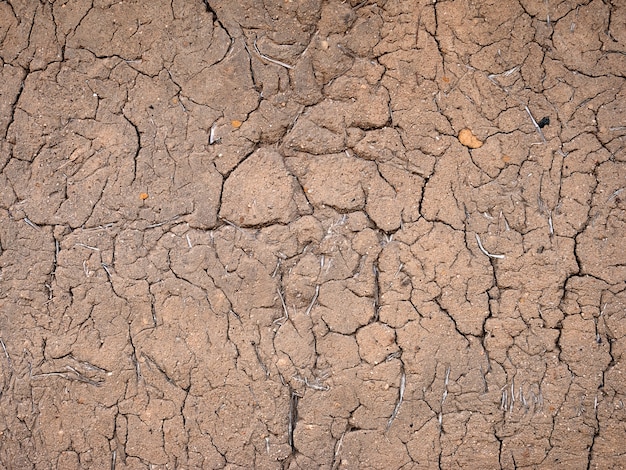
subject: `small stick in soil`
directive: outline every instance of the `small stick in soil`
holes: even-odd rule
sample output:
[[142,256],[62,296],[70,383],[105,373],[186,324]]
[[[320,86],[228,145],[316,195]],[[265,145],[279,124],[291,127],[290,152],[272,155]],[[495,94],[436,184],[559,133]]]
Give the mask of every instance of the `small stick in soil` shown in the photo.
[[326,391],[330,390],[330,386],[320,384],[320,383],[319,379],[315,378],[314,382],[310,382],[307,377],[301,377],[297,375],[293,377],[294,379],[295,380],[305,384],[308,387],[314,390],[321,391]]
[[93,364],[87,361],[77,359],[72,355],[70,353],[69,357],[80,364],[84,367],[90,370],[94,370],[102,373],[106,373],[110,371],[104,369]]
[[395,274],[394,273],[394,278],[395,278],[399,275],[402,270],[404,266],[404,263],[400,263],[398,268]]
[[118,451],[114,450],[112,452],[111,463],[111,467],[110,465],[111,470],[115,470],[116,464],[116,456],[117,452]]
[[63,378],[67,380],[75,380],[92,385],[97,386],[101,386],[101,382],[97,382],[87,378],[83,376],[77,371],[69,366],[65,366],[77,375],[75,375],[63,372],[55,372],[43,373],[35,375],[31,375],[31,379],[35,379],[49,377],[59,377]]
[[48,292],[48,302],[45,303],[47,303],[53,299],[53,288],[50,284],[46,283],[43,285],[47,288]]
[[607,201],[607,203],[610,202],[618,197],[624,190],[624,188],[621,188],[612,193],[612,194]]
[[24,217],[23,220],[26,224],[30,226],[36,230],[39,231],[41,230],[39,226],[26,217]]
[[111,279],[111,275],[110,266],[104,263],[101,263],[101,265],[105,271],[109,278],[110,279]]
[[277,257],[277,263],[275,268],[271,276],[273,278],[275,277],[278,272],[279,269],[282,262],[281,258],[279,257]]
[[194,247],[193,246],[188,233],[187,235],[186,233],[186,238],[188,246],[190,249]]
[[500,212],[499,218],[503,219],[505,224],[505,230],[507,231],[511,230],[510,229],[508,222],[506,218],[506,216],[504,216],[502,209]]
[[402,353],[401,351],[398,351],[391,353],[385,358],[385,362],[389,362],[390,361],[398,358],[401,357]]
[[376,263],[373,263],[372,266],[374,278],[374,302],[377,309],[380,305],[380,298],[379,277],[379,272]]
[[32,375],[31,373],[30,377],[31,379],[35,379],[49,377],[57,377],[68,378],[68,374],[67,373],[57,372],[50,372],[48,373],[43,373]]
[[285,314],[286,319],[289,319],[288,309],[285,302],[283,294],[280,289],[277,289],[277,292],[281,301],[282,306]]
[[444,392],[443,390],[441,405],[443,406],[448,394],[448,387],[450,371],[450,366],[448,366],[446,372],[444,383]]
[[507,77],[513,74],[518,71],[521,67],[518,65],[506,71],[499,74],[489,74],[487,78],[499,86],[501,85],[495,81],[494,79],[499,76]]
[[480,250],[487,256],[491,258],[501,259],[505,259],[505,255],[499,254],[492,254],[487,251],[483,246],[479,236],[478,234],[475,234],[476,239]]
[[89,228],[84,228],[84,230],[89,231],[93,231],[106,230],[113,227],[116,224],[112,223],[106,223],[108,224],[100,225],[95,227]]
[[76,243],[75,246],[78,246],[83,247],[89,249],[93,251],[100,251],[99,248],[91,246],[81,243]]
[[343,444],[343,440],[345,435],[345,431],[339,439],[335,444],[335,449],[333,457],[330,468],[330,470],[336,470],[341,466],[342,462],[342,460],[338,458],[339,455],[341,451]]
[[8,365],[11,370],[12,367],[12,362],[10,356],[8,352],[5,344],[2,338],[0,338],[0,344],[2,347],[5,355],[7,359]]
[[248,234],[239,226],[232,222],[224,218],[220,217],[221,220],[232,227],[236,230],[240,232],[244,235],[250,238]]
[[549,215],[548,219],[549,229],[550,235],[553,236],[554,234],[553,220],[552,215],[552,211],[549,211]]
[[541,129],[541,128],[533,116],[531,112],[528,107],[529,106],[525,106],[525,109],[529,116],[534,126],[541,138],[544,144],[545,143],[547,142],[545,137]]
[[521,67],[522,66],[518,65],[514,67],[501,74],[506,77],[518,71]]
[[86,377],[79,372],[79,371],[68,365],[66,365],[66,369],[67,369],[76,374],[76,380],[92,385],[97,386],[97,387],[101,386],[102,381],[95,381]]
[[316,287],[314,296],[311,301],[305,313],[308,317],[309,316],[314,305],[317,300],[319,293],[320,286],[319,283]]
[[172,222],[176,220],[181,216],[179,215],[177,215],[166,221],[149,225],[144,228],[149,229],[159,227],[167,224]]
[[274,321],[273,323],[282,325],[285,321],[289,320],[289,316],[287,307],[282,293],[279,288],[277,288],[277,292],[281,301],[282,306],[284,311],[284,316],[279,318],[275,320]]
[[133,362],[135,366],[135,370],[138,382],[140,379],[141,381],[142,376],[140,363],[139,362],[136,356],[136,353],[133,352],[132,357],[132,362]]
[[275,59],[273,59],[261,53],[257,45],[257,41],[255,38],[254,44],[254,48],[257,54],[263,59],[274,64],[284,67],[288,69],[294,68],[290,65]]
[[396,417],[399,411],[400,407],[402,403],[405,390],[406,380],[406,375],[403,370],[401,377],[399,391],[399,397],[395,407],[391,416],[388,421],[387,425],[387,429],[389,429],[392,423]]
[[341,436],[339,440],[337,442],[334,454],[335,459],[338,456],[341,450],[343,444],[343,440],[345,435],[345,431]]

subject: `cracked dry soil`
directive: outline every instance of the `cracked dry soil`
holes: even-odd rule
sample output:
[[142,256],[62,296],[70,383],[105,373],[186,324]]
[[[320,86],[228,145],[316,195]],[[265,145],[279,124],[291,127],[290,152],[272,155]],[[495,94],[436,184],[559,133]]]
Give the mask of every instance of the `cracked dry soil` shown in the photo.
[[[626,149],[626,2],[618,0],[386,1],[292,0],[12,1],[0,1],[0,411],[0,466],[9,469],[361,469],[554,469],[624,469],[626,366]],[[461,129],[478,140],[469,148],[458,141]]]

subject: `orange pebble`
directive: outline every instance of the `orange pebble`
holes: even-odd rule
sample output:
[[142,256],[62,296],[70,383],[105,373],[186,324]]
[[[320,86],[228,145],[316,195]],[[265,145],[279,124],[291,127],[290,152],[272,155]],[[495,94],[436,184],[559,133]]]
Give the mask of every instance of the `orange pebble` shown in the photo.
[[148,193],[144,192],[141,192],[139,196],[141,200],[145,200],[149,197]]
[[233,120],[232,119],[231,124],[233,128],[237,128],[241,127],[242,123],[242,121],[237,120]]

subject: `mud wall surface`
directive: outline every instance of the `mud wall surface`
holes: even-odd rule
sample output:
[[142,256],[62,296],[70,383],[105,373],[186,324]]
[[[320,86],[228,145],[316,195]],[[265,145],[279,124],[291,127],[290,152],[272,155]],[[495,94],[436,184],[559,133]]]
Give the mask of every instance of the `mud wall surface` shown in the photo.
[[0,467],[10,469],[555,469],[616,469],[625,467],[626,401],[626,2],[605,0],[410,0],[253,0],[50,1],[0,1]]

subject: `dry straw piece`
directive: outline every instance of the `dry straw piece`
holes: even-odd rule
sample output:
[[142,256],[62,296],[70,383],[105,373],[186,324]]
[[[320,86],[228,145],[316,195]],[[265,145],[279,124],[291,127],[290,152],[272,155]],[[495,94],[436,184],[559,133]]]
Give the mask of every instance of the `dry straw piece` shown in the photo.
[[478,139],[472,132],[470,129],[464,128],[459,133],[458,138],[461,143],[465,146],[469,148],[474,149],[480,148],[484,143]]

